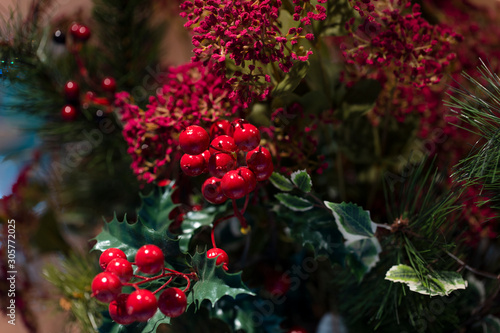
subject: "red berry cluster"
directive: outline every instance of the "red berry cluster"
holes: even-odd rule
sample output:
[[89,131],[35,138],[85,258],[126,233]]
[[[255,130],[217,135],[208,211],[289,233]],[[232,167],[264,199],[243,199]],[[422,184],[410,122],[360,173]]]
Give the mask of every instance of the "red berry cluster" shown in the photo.
[[[136,252],[135,263],[129,262],[124,252],[116,248],[107,249],[100,256],[99,263],[104,272],[98,274],[93,280],[91,285],[93,296],[98,300],[109,304],[109,314],[114,321],[120,324],[126,325],[136,321],[145,322],[155,315],[158,309],[167,316],[172,318],[180,316],[186,310],[187,302],[185,292],[190,288],[190,279],[197,277],[194,273],[185,274],[164,267],[164,254],[160,248],[150,244],[142,247]],[[183,290],[173,287],[165,289],[157,299],[155,295],[169,284],[175,277],[181,277],[187,280],[187,287]],[[140,289],[139,285],[165,277],[170,278],[159,288],[153,292],[146,289]],[[146,277],[134,274],[133,265],[137,266],[137,271],[146,274],[161,274],[151,277]],[[123,286],[133,286],[136,290],[129,294],[122,293]],[[138,282],[129,282],[134,278]]]
[[[241,199],[255,189],[257,181],[267,180],[271,175],[274,169],[271,155],[267,149],[259,145],[261,136],[259,130],[253,125],[241,118],[230,122],[226,120],[219,120],[210,127],[210,136],[205,129],[196,125],[189,126],[180,134],[179,143],[185,154],[181,157],[180,166],[184,173],[190,176],[197,176],[208,171],[212,177],[205,181],[202,187],[202,193],[205,199],[214,204],[220,204],[229,199]],[[246,166],[239,166],[238,158],[246,153]]]

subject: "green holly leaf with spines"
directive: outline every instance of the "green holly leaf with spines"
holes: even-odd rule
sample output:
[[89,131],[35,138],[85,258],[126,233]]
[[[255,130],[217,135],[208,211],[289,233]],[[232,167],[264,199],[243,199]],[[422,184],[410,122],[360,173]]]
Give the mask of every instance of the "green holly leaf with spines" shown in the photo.
[[191,261],[191,266],[196,273],[199,280],[195,282],[189,295],[188,300],[188,308],[192,303],[197,309],[204,301],[208,301],[213,307],[220,298],[227,296],[234,298],[241,294],[245,294],[254,295],[244,284],[241,279],[241,272],[237,273],[227,273],[222,267],[222,265],[217,266],[216,263],[217,258],[207,258],[206,252],[196,252]]
[[300,170],[293,172],[291,175],[291,179],[295,186],[302,191],[307,193],[311,191],[312,187],[312,182],[311,178],[307,172],[306,170]]
[[161,248],[165,256],[166,261],[173,261],[182,254],[179,247],[179,243],[175,236],[167,230],[172,222],[168,217],[170,213],[177,205],[172,202],[171,197],[173,190],[173,184],[162,188],[155,188],[152,193],[146,196],[141,196],[143,202],[141,207],[138,211],[138,220],[133,223],[129,223],[125,216],[123,221],[119,221],[116,215],[111,221],[104,224],[101,233],[96,236],[93,240],[97,241],[92,250],[98,250],[103,251],[109,248],[118,248],[125,252],[129,260],[133,260],[138,249],[144,245],[149,244],[154,244]]
[[342,237],[336,225],[332,214],[326,210],[317,207],[305,212],[296,212],[285,209],[279,209],[277,213],[280,218],[285,222],[290,229],[291,235],[295,241],[305,247],[310,248],[314,251],[315,258],[322,257],[328,257],[332,263],[336,262],[343,265],[345,259],[346,251]]
[[309,210],[313,208],[313,204],[309,201],[305,199],[286,193],[280,193],[275,195],[276,199],[277,199],[286,207],[291,210],[296,211],[305,211]]
[[277,188],[282,191],[290,191],[294,189],[294,186],[289,179],[288,179],[284,176],[274,171],[269,179],[273,185]]

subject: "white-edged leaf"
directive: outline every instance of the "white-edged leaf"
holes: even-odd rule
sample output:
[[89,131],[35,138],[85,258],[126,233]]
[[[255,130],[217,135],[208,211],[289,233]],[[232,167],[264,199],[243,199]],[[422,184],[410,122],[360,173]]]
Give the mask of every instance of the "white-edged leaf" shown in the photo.
[[348,253],[348,260],[349,266],[354,275],[361,281],[364,276],[377,264],[380,259],[378,254],[382,251],[380,243],[376,237],[372,237],[349,242],[345,242],[346,250]]
[[305,211],[309,210],[313,208],[313,204],[309,201],[305,199],[286,193],[280,193],[275,195],[276,198],[285,206],[290,209],[294,211]]
[[307,172],[306,170],[300,170],[293,172],[291,175],[291,179],[294,184],[302,191],[307,193],[311,191],[312,187],[312,182],[311,178]]
[[324,201],[325,205],[331,210],[335,218],[335,220],[340,231],[347,242],[352,242],[354,241],[373,237],[375,234],[376,224],[371,221],[369,211],[364,210],[355,204],[351,203],[345,203],[343,202],[339,204],[326,201]]
[[282,191],[289,191],[293,190],[294,186],[289,179],[288,179],[284,176],[274,171],[269,179],[273,185],[277,188]]
[[453,291],[459,289],[465,289],[467,286],[467,281],[464,280],[460,274],[452,271],[437,271],[433,274],[427,276],[426,286],[422,281],[412,267],[400,264],[392,267],[386,274],[385,279],[394,282],[404,283],[408,286],[410,290],[421,294],[433,296],[444,296],[448,295]]

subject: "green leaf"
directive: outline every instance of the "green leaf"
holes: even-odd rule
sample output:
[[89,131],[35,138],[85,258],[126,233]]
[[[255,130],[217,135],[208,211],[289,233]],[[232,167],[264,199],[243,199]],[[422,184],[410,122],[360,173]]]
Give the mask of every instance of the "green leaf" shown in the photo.
[[199,229],[205,226],[211,226],[214,221],[222,214],[227,211],[228,203],[220,205],[213,205],[199,211],[191,211],[187,213],[184,217],[181,227],[182,229],[182,233],[179,237],[179,241],[181,250],[186,252],[188,250],[191,239],[196,233]]
[[308,71],[309,66],[309,62],[305,62],[299,61],[294,64],[290,70],[285,76],[282,81],[277,84],[274,88],[272,92],[273,97],[275,97],[288,92],[293,92],[295,89],[306,75]]
[[412,267],[400,264],[392,267],[386,274],[385,279],[394,282],[405,283],[410,289],[410,290],[421,294],[433,296],[444,296],[448,295],[453,291],[459,289],[465,289],[467,286],[467,282],[458,273],[451,271],[437,271],[427,276],[425,281],[420,280],[418,275]]
[[486,333],[500,333],[500,320],[499,318],[492,315],[488,315],[483,321],[484,325],[483,326],[483,332]]
[[376,225],[371,220],[369,212],[364,210],[355,204],[351,203],[345,203],[343,202],[339,204],[325,201],[326,206],[331,209],[338,227],[343,236],[347,242],[373,237],[376,229]]
[[307,193],[311,191],[312,187],[312,181],[306,170],[300,170],[293,172],[291,175],[291,179],[294,184],[302,191]]
[[157,311],[153,317],[147,321],[147,324],[143,329],[141,333],[154,333],[158,330],[157,329],[160,324],[170,324],[170,317],[168,317],[161,312],[161,311],[157,310]]
[[280,193],[275,195],[276,198],[285,206],[290,209],[294,211],[305,211],[309,210],[313,208],[313,204],[307,200],[287,193]]
[[273,185],[277,188],[282,191],[289,191],[293,190],[294,187],[292,183],[284,176],[274,171],[269,179]]
[[207,259],[206,252],[200,253],[196,252],[192,259],[192,266],[199,278],[192,288],[192,292],[188,296],[188,306],[193,303],[197,309],[205,299],[210,302],[213,307],[220,298],[227,296],[234,298],[238,295],[245,294],[254,295],[243,283],[241,279],[241,272],[232,274],[233,273],[227,273],[222,267],[222,265],[216,266],[216,258]]
[[379,254],[381,251],[381,247],[379,242],[376,237],[371,237],[350,242],[346,244],[346,250],[348,253],[346,260],[352,272],[358,279],[360,282],[366,274],[376,265],[379,260]]
[[305,247],[310,247],[314,252],[315,258],[321,258],[326,257],[330,259],[331,263],[337,262],[343,266],[346,253],[341,233],[338,230],[332,215],[326,210],[318,208],[314,208],[306,212],[296,212],[285,209],[278,210],[277,214],[287,225],[291,230],[291,236],[296,242],[301,244]]
[[171,197],[173,191],[172,184],[163,188],[156,188],[149,196],[141,196],[143,202],[141,207],[138,212],[138,221],[134,223],[128,223],[125,216],[124,221],[119,221],[115,214],[113,220],[104,224],[102,232],[93,239],[97,241],[92,250],[98,250],[103,251],[109,248],[118,248],[125,252],[129,260],[133,260],[138,249],[146,244],[153,244],[159,246],[164,253],[167,262],[173,260],[183,253],[179,250],[179,243],[168,230],[169,226],[171,222],[168,218],[169,213],[177,206],[172,202]]

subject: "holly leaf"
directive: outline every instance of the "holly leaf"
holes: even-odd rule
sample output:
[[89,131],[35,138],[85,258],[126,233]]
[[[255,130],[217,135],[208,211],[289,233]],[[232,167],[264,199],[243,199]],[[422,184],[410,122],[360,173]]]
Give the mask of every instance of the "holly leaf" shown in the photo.
[[294,211],[305,211],[309,210],[313,208],[313,204],[309,201],[305,199],[286,193],[280,193],[275,195],[276,198],[286,207]]
[[128,259],[133,261],[135,254],[139,248],[146,244],[153,244],[159,246],[162,250],[167,261],[173,260],[183,253],[180,250],[178,240],[174,239],[174,235],[168,232],[168,228],[172,222],[168,217],[169,214],[177,205],[172,202],[171,197],[173,191],[172,184],[166,187],[156,189],[147,196],[142,196],[142,205],[138,212],[138,220],[134,223],[128,223],[125,215],[123,221],[119,221],[116,215],[110,222],[105,222],[102,231],[93,240],[97,241],[92,250],[98,250],[103,251],[109,248],[118,248],[125,252]]
[[345,203],[343,202],[339,204],[325,201],[325,205],[332,211],[339,230],[348,243],[361,239],[373,237],[376,229],[376,225],[371,220],[369,212],[364,210],[355,204],[351,203]]
[[413,268],[409,266],[400,264],[392,267],[386,274],[385,279],[393,282],[404,283],[410,288],[410,290],[421,294],[433,296],[444,296],[448,295],[453,291],[459,289],[465,289],[467,286],[467,281],[465,281],[459,273],[451,271],[436,271],[431,274],[427,274],[425,282],[421,280]]
[[376,265],[379,260],[379,254],[381,251],[381,245],[376,237],[372,237],[370,238],[362,239],[351,242],[345,244],[346,246],[347,255],[346,260],[353,274],[357,277],[360,282],[367,273]]
[[221,299],[211,310],[210,317],[219,319],[225,322],[232,330],[232,332],[238,332],[242,330],[246,333],[279,333],[284,331],[280,326],[283,319],[275,315],[263,314],[261,309],[266,307],[267,301],[257,297],[242,295],[237,300],[228,298]]
[[277,188],[282,191],[290,191],[294,189],[294,185],[284,176],[274,171],[269,179],[273,185]]
[[306,170],[300,170],[293,172],[291,175],[291,179],[294,184],[302,191],[307,193],[311,191],[312,187],[312,181]]
[[193,286],[191,292],[188,296],[188,305],[193,304],[197,309],[201,305],[203,301],[209,301],[213,308],[218,300],[227,295],[233,298],[241,294],[245,294],[254,295],[243,283],[241,279],[241,272],[237,273],[227,273],[222,267],[222,265],[216,266],[216,258],[207,259],[206,252],[196,252],[192,259],[192,267],[197,274],[199,279]]
[[104,333],[155,333],[157,329],[160,324],[170,324],[170,318],[164,315],[161,311],[157,310],[154,316],[146,322],[137,322],[127,325],[122,325],[117,323],[113,321],[109,315],[108,311],[102,312],[103,320],[101,325],[99,328],[99,332]]
[[291,237],[298,243],[305,247],[312,249],[316,259],[327,257],[332,263],[336,262],[343,265],[345,260],[346,250],[344,246],[342,236],[335,223],[332,214],[325,210],[319,208],[315,208],[306,212],[295,212],[288,210],[280,209],[277,213],[280,218],[285,222],[290,229]]
[[188,251],[189,245],[191,239],[196,233],[199,229],[205,226],[211,226],[212,224],[219,216],[227,211],[228,203],[221,205],[212,205],[202,210],[198,211],[190,211],[185,215],[181,226],[182,230],[182,234],[178,236],[179,240],[180,248],[183,251]]

